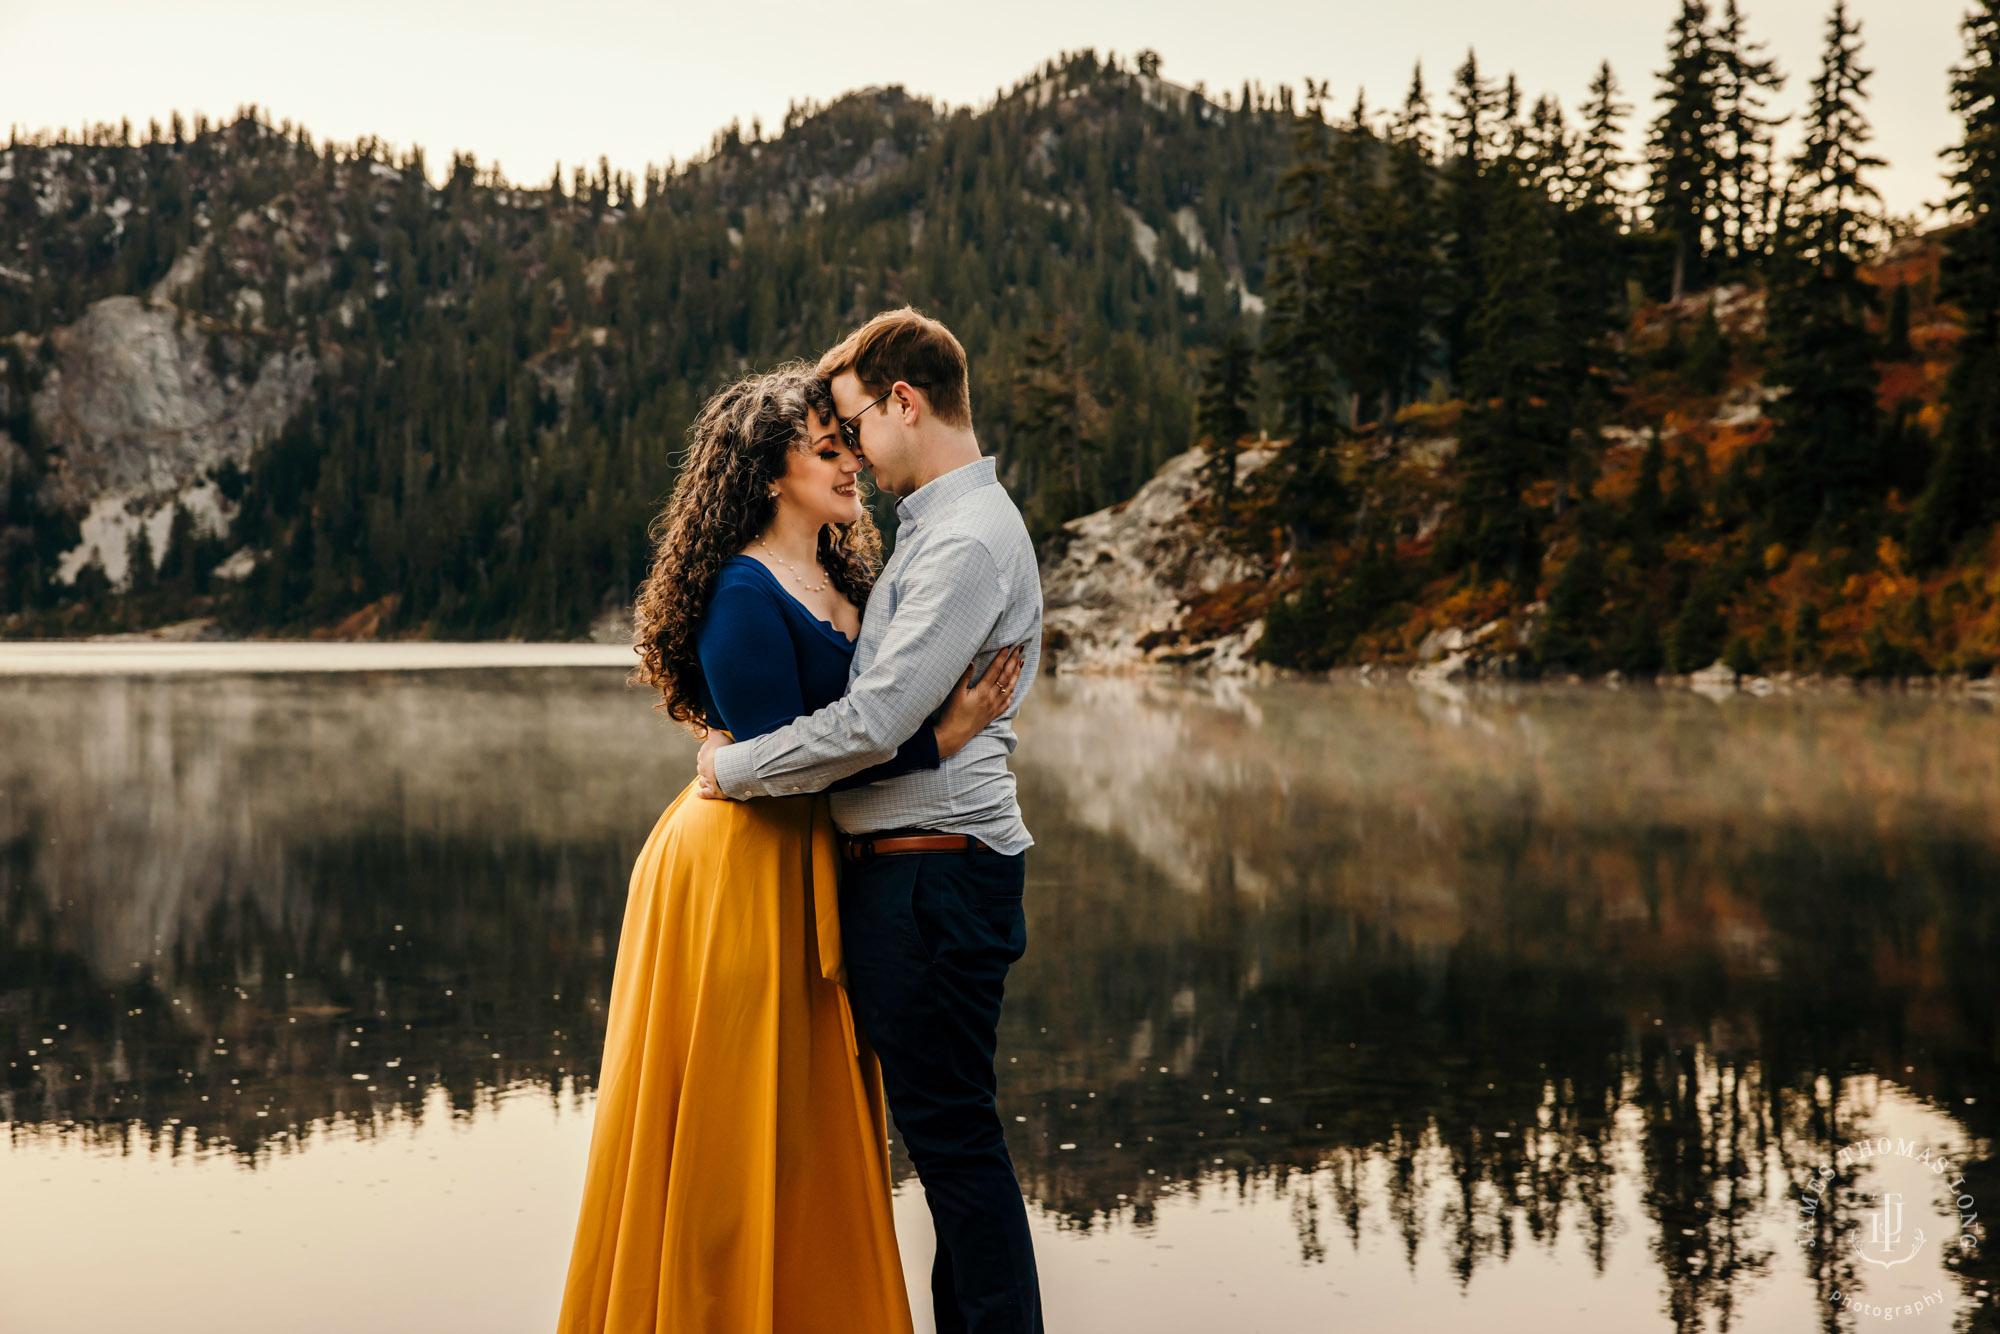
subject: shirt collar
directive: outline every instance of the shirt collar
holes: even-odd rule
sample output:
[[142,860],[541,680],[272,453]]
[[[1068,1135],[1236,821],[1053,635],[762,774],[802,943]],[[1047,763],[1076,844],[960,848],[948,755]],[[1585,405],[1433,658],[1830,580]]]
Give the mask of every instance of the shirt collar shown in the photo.
[[983,486],[997,484],[995,460],[989,456],[961,466],[928,482],[900,501],[896,510],[899,524],[910,524],[935,519],[962,497]]

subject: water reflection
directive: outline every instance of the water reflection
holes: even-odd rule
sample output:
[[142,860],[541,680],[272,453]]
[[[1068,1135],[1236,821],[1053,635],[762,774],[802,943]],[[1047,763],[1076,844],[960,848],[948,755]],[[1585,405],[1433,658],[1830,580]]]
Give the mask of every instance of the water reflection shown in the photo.
[[34,680],[0,686],[0,1034],[11,1052],[0,1116],[24,1132],[223,1145],[248,1156],[329,1116],[368,1123],[401,1109],[420,1116],[427,1090],[441,1086],[458,1112],[503,1086],[534,1079],[552,1090],[593,1070],[630,859],[685,761],[681,746],[611,674],[473,673],[313,679]]
[[[1991,1145],[2000,1053],[1994,878],[2000,867],[2000,721],[1976,704],[1879,698],[1724,701],[1586,690],[1453,697],[1319,684],[1247,689],[1056,681],[1037,689],[1017,765],[1031,826],[1030,952],[1015,976],[1003,1039],[1003,1097],[1027,1191],[1080,1248],[1097,1237],[1176,1235],[1190,1202],[1287,1219],[1282,1265],[1330,1270],[1357,1291],[1401,1269],[1470,1294],[1511,1271],[1580,1295],[1603,1275],[1643,1273],[1641,1311],[1669,1329],[1871,1328],[1832,1294],[1949,1289],[1931,1327],[1992,1328],[1990,1258],[1942,1244],[1886,1279],[1853,1255],[1889,1166],[1844,1177],[1797,1245],[1798,1189],[1841,1148],[1866,1134],[1923,1138],[1960,1167],[1965,1193],[2000,1201]],[[509,1086],[576,1104],[589,1087],[630,858],[692,754],[611,672],[503,672],[325,678],[23,680],[0,683],[0,1036],[10,1055],[0,1110],[18,1147],[55,1138],[257,1157],[334,1118],[368,1128],[475,1109]]]
[[[1035,1157],[1034,1193],[1082,1227],[1124,1215],[1143,1225],[1151,1193],[1217,1162],[1246,1175],[1316,1172],[1324,1183],[1298,1210],[1301,1255],[1312,1259],[1334,1233],[1356,1241],[1372,1212],[1414,1259],[1428,1229],[1460,1278],[1574,1228],[1598,1267],[1616,1230],[1649,1238],[1674,1328],[1723,1325],[1786,1247],[1797,1183],[1872,1123],[1876,1103],[1854,1086],[1879,1074],[1985,1149],[1996,1089],[1995,872],[2000,869],[2000,729],[1988,711],[1898,699],[1710,702],[1696,697],[1548,691],[1456,701],[1405,691],[1301,687],[1210,697],[1083,683],[1032,720],[1022,781],[1043,832],[1039,929],[1012,1017],[1037,1144],[1076,1142],[1079,1151]],[[1855,1223],[1851,1199],[1821,1213],[1813,1281],[1825,1294],[1859,1279],[1839,1244]],[[1637,1146],[1644,1218],[1619,1218],[1608,1203],[1622,1141]],[[1966,1166],[1969,1190],[2000,1191],[1985,1159]],[[1375,1160],[1390,1167],[1379,1193],[1356,1187]],[[1976,1291],[1990,1277],[1976,1260],[1963,1276]]]

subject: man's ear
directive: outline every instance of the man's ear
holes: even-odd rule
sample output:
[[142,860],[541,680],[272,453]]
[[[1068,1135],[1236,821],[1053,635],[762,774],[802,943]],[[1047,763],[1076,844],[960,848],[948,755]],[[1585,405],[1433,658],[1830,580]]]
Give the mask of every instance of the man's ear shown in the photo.
[[898,380],[892,387],[892,393],[896,399],[904,416],[906,426],[913,427],[917,425],[927,405],[919,389],[905,381]]

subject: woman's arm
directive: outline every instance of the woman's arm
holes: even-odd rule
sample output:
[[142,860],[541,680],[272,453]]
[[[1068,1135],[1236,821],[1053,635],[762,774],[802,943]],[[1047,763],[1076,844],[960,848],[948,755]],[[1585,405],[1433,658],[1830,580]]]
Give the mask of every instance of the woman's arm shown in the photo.
[[[784,614],[769,593],[749,584],[727,584],[716,591],[696,649],[711,698],[722,717],[709,722],[737,740],[747,740],[777,729],[806,714],[797,667],[797,655]],[[918,769],[938,767],[942,757],[937,735],[930,726],[922,726],[885,762],[852,776],[852,786]]]
[[722,717],[708,722],[742,740],[766,734],[790,721],[804,709],[794,646],[781,612],[764,592],[746,584],[726,584],[716,590],[701,629],[696,648],[709,695]]
[[966,663],[975,659],[1010,606],[1011,590],[987,548],[976,538],[949,533],[927,540],[901,578],[903,590],[872,662],[849,681],[847,692],[816,712],[756,739],[715,749],[706,775],[721,793],[744,796],[797,794],[812,791],[892,757],[899,742],[911,735],[952,692]]
[[1010,706],[1021,669],[1026,646],[1017,646],[997,654],[984,676],[975,682],[971,663],[946,702],[942,718],[935,724],[927,723],[900,747],[896,757],[831,784],[827,790],[838,791],[860,786],[916,770],[934,768],[959,750]]

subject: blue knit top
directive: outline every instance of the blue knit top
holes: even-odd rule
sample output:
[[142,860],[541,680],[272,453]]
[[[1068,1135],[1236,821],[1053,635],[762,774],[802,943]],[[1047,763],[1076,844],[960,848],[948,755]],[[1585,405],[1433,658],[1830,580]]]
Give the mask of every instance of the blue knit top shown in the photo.
[[[830,623],[815,616],[760,562],[739,553],[722,565],[708,609],[697,630],[696,646],[702,672],[699,694],[709,725],[728,731],[737,742],[747,741],[824,707],[845,693],[855,644]],[[914,770],[936,768],[940,762],[934,727],[926,725],[903,742],[894,758],[833,783],[830,790],[852,788]]]

